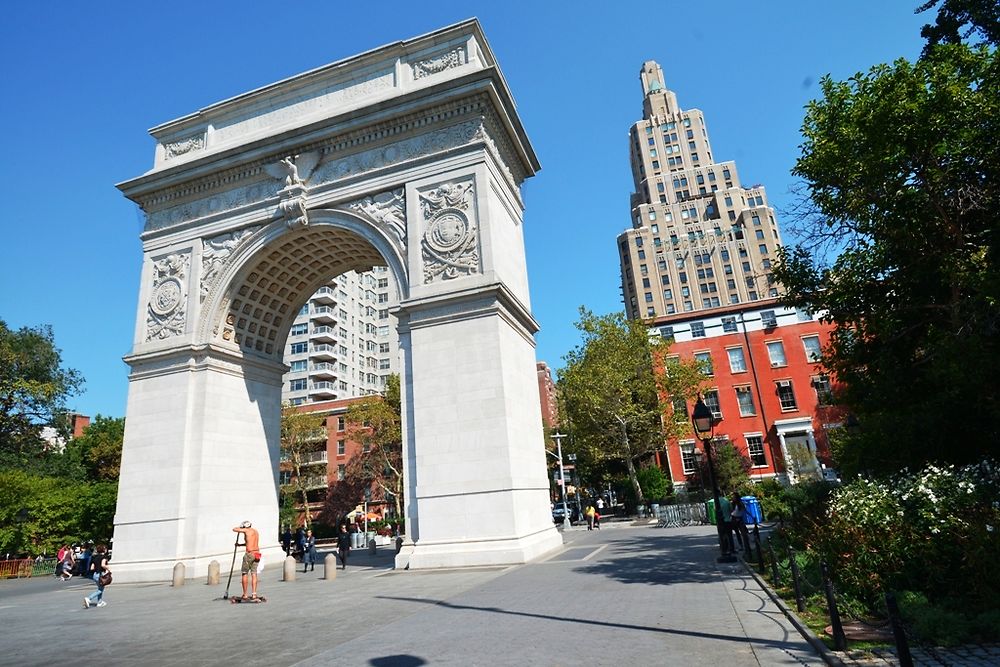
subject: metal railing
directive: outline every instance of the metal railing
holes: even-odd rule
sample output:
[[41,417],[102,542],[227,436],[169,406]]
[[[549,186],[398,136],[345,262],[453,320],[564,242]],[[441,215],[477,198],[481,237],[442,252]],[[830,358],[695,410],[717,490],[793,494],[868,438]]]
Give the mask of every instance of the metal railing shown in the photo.
[[27,578],[35,576],[51,576],[55,574],[55,570],[57,559],[53,558],[37,561],[30,558],[20,559],[0,561],[0,578]]
[[657,527],[671,527],[686,526],[694,524],[700,525],[709,523],[706,508],[702,502],[694,504],[668,505],[660,505],[656,513]]

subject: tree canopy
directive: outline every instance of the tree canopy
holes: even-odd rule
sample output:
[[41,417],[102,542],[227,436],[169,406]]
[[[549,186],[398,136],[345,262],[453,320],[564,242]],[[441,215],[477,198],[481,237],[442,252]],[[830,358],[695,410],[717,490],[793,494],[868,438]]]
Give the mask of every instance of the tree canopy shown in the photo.
[[62,368],[61,351],[55,347],[51,326],[25,327],[17,331],[10,330],[4,321],[0,320],[0,454],[10,464],[16,465],[18,461],[23,462],[38,454],[42,446],[41,428],[56,424],[58,415],[65,411],[65,400],[78,393],[84,381],[76,370]]
[[[831,240],[840,253],[831,263],[812,244],[785,249],[775,275],[786,286],[788,303],[824,314],[836,327],[823,361],[844,386],[842,400],[862,425],[856,434],[840,440],[844,460],[873,472],[887,472],[933,460],[967,462],[992,449],[1000,433],[1000,275],[999,174],[1000,164],[1000,67],[995,49],[950,43],[933,47],[916,64],[903,60],[877,66],[846,81],[822,80],[823,98],[809,103],[803,126],[804,143],[793,173],[803,179],[811,210],[798,231],[800,238]],[[953,9],[961,3],[945,1]]]
[[302,411],[291,405],[284,405],[281,414],[281,456],[291,465],[291,482],[282,486],[282,493],[292,495],[301,503],[305,524],[309,525],[313,522],[308,498],[309,480],[304,473],[304,467],[311,461],[307,460],[308,455],[326,445],[327,436],[324,427],[325,416],[319,413]]
[[[616,458],[625,464],[638,503],[645,503],[645,496],[636,473],[636,464],[664,445],[667,439],[688,431],[686,411],[679,408],[683,402],[693,397],[704,376],[695,362],[684,363],[668,358],[669,342],[650,334],[647,326],[641,320],[627,320],[622,312],[599,316],[582,307],[576,327],[582,332],[582,343],[564,357],[566,365],[559,373],[558,387],[566,419],[572,429],[574,447],[587,451],[587,459]],[[679,413],[683,413],[683,419],[675,418],[673,398],[678,400]]]

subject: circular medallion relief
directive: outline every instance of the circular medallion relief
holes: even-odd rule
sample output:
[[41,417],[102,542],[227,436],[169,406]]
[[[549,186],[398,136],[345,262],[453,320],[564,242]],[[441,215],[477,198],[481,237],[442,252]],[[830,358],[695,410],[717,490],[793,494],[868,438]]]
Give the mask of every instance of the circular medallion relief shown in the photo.
[[444,209],[436,214],[430,224],[427,235],[428,243],[436,250],[440,252],[449,252],[463,245],[469,236],[469,223],[463,212],[456,209]]
[[150,306],[154,313],[161,316],[165,316],[171,313],[177,308],[181,301],[182,291],[181,283],[177,278],[169,277],[161,282],[154,290]]

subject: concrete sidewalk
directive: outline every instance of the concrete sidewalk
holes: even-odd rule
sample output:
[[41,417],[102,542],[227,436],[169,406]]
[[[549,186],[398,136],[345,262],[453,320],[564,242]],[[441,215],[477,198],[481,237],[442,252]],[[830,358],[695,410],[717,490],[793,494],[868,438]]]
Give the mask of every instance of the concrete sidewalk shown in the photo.
[[[543,561],[521,566],[454,571],[393,571],[391,547],[373,557],[352,551],[351,566],[332,581],[320,580],[322,567],[291,582],[281,582],[279,569],[265,572],[260,590],[271,599],[264,605],[235,605],[219,600],[226,584],[211,587],[192,581],[177,590],[164,584],[112,586],[106,590],[107,608],[82,609],[82,600],[94,584],[76,579],[63,583],[53,579],[0,581],[0,625],[3,629],[2,664],[50,665],[62,660],[87,659],[110,665],[574,665],[709,665],[716,667],[763,665],[818,665],[823,663],[740,565],[716,565],[716,532],[712,526],[669,529],[617,525],[613,530],[566,532],[566,548]],[[238,572],[230,591],[239,594]]]

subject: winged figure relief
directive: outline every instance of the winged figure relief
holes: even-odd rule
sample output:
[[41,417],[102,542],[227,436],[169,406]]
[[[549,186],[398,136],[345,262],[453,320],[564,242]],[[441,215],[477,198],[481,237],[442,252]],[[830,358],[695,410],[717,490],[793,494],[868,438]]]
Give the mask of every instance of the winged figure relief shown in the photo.
[[265,171],[271,176],[278,179],[283,179],[286,187],[297,185],[304,185],[314,171],[320,160],[320,151],[310,151],[299,155],[285,157],[277,163],[271,163],[264,165]]

